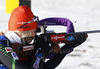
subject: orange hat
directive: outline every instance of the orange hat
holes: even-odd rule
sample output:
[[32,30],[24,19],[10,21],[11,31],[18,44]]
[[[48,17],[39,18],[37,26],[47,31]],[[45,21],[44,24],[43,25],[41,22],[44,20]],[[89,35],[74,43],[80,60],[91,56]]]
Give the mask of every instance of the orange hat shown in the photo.
[[[18,7],[12,11],[9,21],[8,26],[8,30],[13,31],[17,31],[15,30],[22,31],[26,31],[34,29],[38,28],[37,27],[37,21],[34,19],[35,17],[32,12],[30,8],[27,6],[20,6]],[[27,24],[25,24],[26,22]],[[28,23],[28,22],[29,22],[30,23]],[[26,25],[23,25],[24,24]]]

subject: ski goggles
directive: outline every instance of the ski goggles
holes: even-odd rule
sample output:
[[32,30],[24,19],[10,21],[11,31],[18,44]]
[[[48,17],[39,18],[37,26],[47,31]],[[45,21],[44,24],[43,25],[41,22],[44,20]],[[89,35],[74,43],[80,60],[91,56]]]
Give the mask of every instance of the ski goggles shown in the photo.
[[21,22],[17,24],[23,24],[19,27],[17,28],[19,29],[26,25],[30,23],[37,22],[38,24],[39,20],[39,17],[37,16],[35,16],[31,21],[27,22]]
[[37,22],[38,23],[39,22],[39,18],[40,17],[36,16],[30,21],[26,23],[30,23]]

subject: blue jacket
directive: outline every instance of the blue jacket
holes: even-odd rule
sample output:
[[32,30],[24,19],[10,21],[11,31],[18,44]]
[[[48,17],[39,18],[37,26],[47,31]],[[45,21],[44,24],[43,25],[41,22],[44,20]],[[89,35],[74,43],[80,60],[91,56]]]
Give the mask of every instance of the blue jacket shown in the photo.
[[1,35],[3,36],[0,36],[0,44],[2,44],[6,46],[7,46],[7,42],[6,44],[7,40],[7,37],[6,39],[5,35]]

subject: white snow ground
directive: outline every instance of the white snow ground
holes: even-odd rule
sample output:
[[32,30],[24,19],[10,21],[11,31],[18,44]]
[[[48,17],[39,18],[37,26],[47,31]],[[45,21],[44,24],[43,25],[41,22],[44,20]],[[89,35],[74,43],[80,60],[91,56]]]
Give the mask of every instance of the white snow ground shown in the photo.
[[[32,10],[35,15],[39,16],[40,20],[41,19],[49,17],[64,17],[68,18],[74,23],[75,29],[78,33],[78,31],[82,31],[99,30],[100,28],[100,0],[32,0]],[[80,47],[75,48],[75,50],[71,53],[68,55],[67,54],[65,58],[62,62],[56,69],[100,69],[100,33],[92,33],[94,34],[89,34],[89,36],[86,42],[79,46]],[[10,14],[6,14],[5,11],[6,7],[5,6],[5,0],[1,0],[0,3],[0,31],[5,30],[7,29],[7,25],[9,18]],[[57,26],[56,28],[52,28],[54,29],[58,32],[59,32],[59,28]],[[66,29],[62,27],[61,28],[60,32],[61,31],[66,31]],[[50,28],[52,27],[48,28],[48,29],[52,29]],[[76,20],[76,24],[75,22]]]

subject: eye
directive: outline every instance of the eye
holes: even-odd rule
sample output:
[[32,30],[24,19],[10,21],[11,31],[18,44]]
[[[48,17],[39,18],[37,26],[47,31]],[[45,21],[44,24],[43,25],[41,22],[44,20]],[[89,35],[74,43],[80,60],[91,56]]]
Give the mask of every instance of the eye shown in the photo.
[[34,33],[37,33],[37,30],[34,30]]

